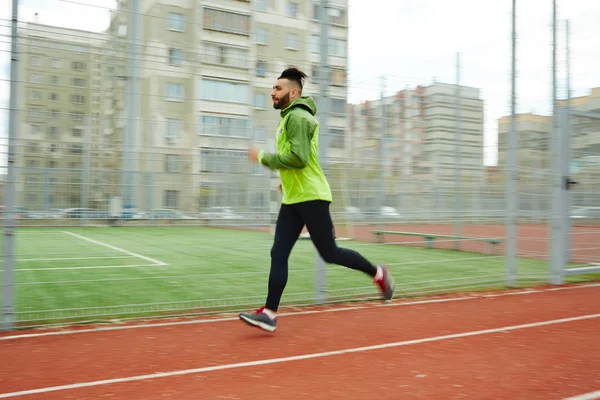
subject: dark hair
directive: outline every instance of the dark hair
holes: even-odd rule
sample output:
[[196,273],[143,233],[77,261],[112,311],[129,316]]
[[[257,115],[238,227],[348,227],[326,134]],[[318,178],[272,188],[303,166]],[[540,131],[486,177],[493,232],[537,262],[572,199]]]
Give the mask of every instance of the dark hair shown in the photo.
[[300,87],[300,89],[302,92],[304,81],[307,77],[307,75],[302,71],[294,67],[290,67],[292,68],[288,68],[282,72],[278,79],[288,79],[288,80],[296,82]]

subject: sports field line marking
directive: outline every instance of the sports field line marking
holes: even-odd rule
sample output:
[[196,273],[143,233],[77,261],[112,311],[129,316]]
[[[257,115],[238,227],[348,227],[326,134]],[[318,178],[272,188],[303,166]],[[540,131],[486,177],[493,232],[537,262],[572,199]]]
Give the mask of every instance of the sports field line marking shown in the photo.
[[564,400],[595,400],[600,399],[600,390],[597,391],[583,394],[563,399]]
[[71,232],[66,231],[62,231],[62,233],[96,244],[133,256],[139,258],[149,261],[155,264],[160,265],[166,266],[168,264],[158,260],[138,254],[106,243],[102,242]]
[[47,387],[23,391],[0,394],[0,398],[6,398],[68,390],[105,385],[179,376],[193,374],[197,374],[225,370],[289,362],[320,358],[399,347],[482,335],[500,332],[504,333],[518,330],[578,321],[600,318],[600,313],[529,323],[517,325],[512,325],[496,328],[452,334],[395,342],[316,353],[310,353],[301,355],[229,364],[225,364],[191,369],[180,370],[102,380]]
[[36,262],[51,261],[58,261],[81,260],[86,260],[109,259],[124,259],[134,257],[129,255],[124,255],[122,256],[111,256],[89,257],[74,257],[52,258],[18,258],[14,261],[21,262],[33,262],[38,261]]
[[[326,309],[322,310],[312,310],[283,313],[277,314],[282,317],[287,316],[294,316],[318,314],[358,310],[381,307],[407,306],[454,302],[487,298],[495,298],[518,295],[522,295],[537,294],[552,291],[556,291],[582,289],[600,287],[600,283],[596,284],[582,284],[574,286],[540,289],[530,289],[525,291],[511,292],[495,294],[484,294],[469,296],[455,297],[409,301],[384,304],[374,304]],[[17,335],[5,336],[0,336],[0,341],[42,337],[74,334],[124,330],[146,328],[155,328],[173,326],[225,322],[237,321],[239,317],[224,317],[220,318],[187,320],[183,321],[152,323],[132,325],[105,327],[100,327],[88,329],[71,330],[65,329],[65,330]]]
[[64,267],[59,267],[37,268],[18,268],[14,271],[41,271],[64,270],[73,270],[96,269],[118,269],[123,268],[146,267],[161,267],[167,264],[132,264],[130,265],[122,265],[100,266],[86,266]]

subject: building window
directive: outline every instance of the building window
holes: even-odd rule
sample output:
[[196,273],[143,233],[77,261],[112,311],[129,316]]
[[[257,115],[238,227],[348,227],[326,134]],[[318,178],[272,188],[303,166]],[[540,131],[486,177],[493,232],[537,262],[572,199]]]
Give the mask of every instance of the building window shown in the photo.
[[86,83],[85,79],[79,78],[71,78],[71,85],[75,87],[86,87]]
[[[342,25],[346,25],[346,10],[340,9],[339,8],[329,7],[328,10],[328,21],[333,24]],[[320,15],[320,4],[314,3],[313,8],[312,18],[315,20],[321,20]]]
[[205,43],[204,48],[205,62],[218,65],[243,68],[247,68],[247,62],[249,54],[249,49],[232,47],[209,43]]
[[174,119],[167,119],[166,122],[166,129],[165,136],[170,139],[175,139],[180,137],[180,127],[181,125],[180,120]]
[[39,146],[38,142],[29,142],[28,144],[28,148],[27,150],[31,153],[36,153],[38,150]]
[[169,13],[168,16],[168,29],[170,30],[183,32],[184,28],[184,15],[176,13]]
[[74,137],[81,138],[83,135],[83,130],[80,128],[73,128],[72,131],[72,136]]
[[346,71],[342,69],[338,69],[335,68],[331,69],[330,78],[331,85],[334,86],[342,87],[346,85]]
[[29,118],[40,118],[44,115],[43,114],[42,110],[36,108],[32,108],[28,110],[28,114]]
[[32,90],[30,93],[30,100],[35,101],[41,101],[41,93],[40,91]]
[[236,150],[214,149],[209,149],[205,148],[200,151],[200,172],[221,173],[246,173],[248,164],[247,163],[247,152]]
[[266,63],[263,61],[257,61],[256,70],[256,75],[260,77],[265,77],[266,75]]
[[297,3],[293,1],[288,0],[286,6],[286,16],[294,18],[297,18]]
[[166,160],[165,171],[168,173],[176,173],[180,171],[180,164],[181,160],[179,155],[175,155],[169,154],[167,155],[166,156]]
[[298,36],[295,34],[288,33],[286,36],[286,42],[285,46],[287,49],[296,50],[298,49]]
[[72,61],[71,64],[71,69],[75,71],[85,71],[86,69],[86,65],[84,62],[76,61]]
[[345,131],[341,129],[332,128],[328,130],[331,138],[330,147],[333,148],[343,149],[344,145]]
[[[346,57],[346,49],[347,43],[345,40],[334,38],[330,38],[328,44],[328,51],[330,56]],[[320,45],[321,47],[320,39],[320,35],[313,34],[310,41],[312,53],[321,53]]]
[[52,75],[54,76],[50,76],[50,84],[54,85],[58,85],[59,83],[59,78],[60,77]]
[[238,34],[249,35],[250,33],[250,16],[242,14],[235,13],[207,8],[204,8],[204,28],[210,30],[215,30],[223,32]]
[[51,68],[55,69],[59,69],[61,66],[61,60],[59,59],[52,59],[51,62]]
[[179,191],[173,190],[165,190],[165,194],[164,205],[165,208],[177,208],[178,206]]
[[344,57],[346,57],[346,51],[347,43],[345,40],[333,38],[330,38],[328,43],[329,49],[329,54],[333,56]]
[[59,96],[58,93],[49,93],[49,97],[48,95],[49,101],[53,101],[55,102],[59,100]]
[[249,99],[249,88],[248,84],[242,83],[222,81],[203,79],[201,84],[200,93],[202,99],[207,100],[212,100],[239,103],[248,103]]
[[331,101],[331,112],[337,114],[345,114],[346,110],[346,100],[344,99],[340,99],[332,98]]
[[70,147],[70,153],[73,154],[82,154],[83,152],[83,144],[72,144]]
[[182,84],[174,83],[167,83],[166,90],[166,100],[171,101],[183,101],[184,99],[184,88]]
[[268,0],[256,0],[255,4],[256,6],[256,10],[264,12],[267,11],[268,7]]
[[50,119],[59,119],[59,111],[57,110],[49,110],[48,115]]
[[266,105],[266,95],[263,93],[255,93],[254,96],[254,103],[253,101],[254,108],[259,109],[265,109]]
[[42,130],[40,125],[30,125],[30,133],[31,135],[35,135],[40,134]]
[[234,137],[249,137],[249,120],[243,118],[217,117],[215,116],[204,115],[200,116],[199,127],[200,125],[199,135],[225,136]]
[[255,39],[256,44],[263,45],[267,45],[268,43],[268,32],[267,30],[263,28],[259,28],[256,32],[256,41]]
[[182,65],[184,55],[182,49],[170,48],[169,51],[169,65],[178,66]]
[[85,100],[84,96],[82,95],[71,95],[71,103],[74,104],[84,104]]
[[41,58],[37,56],[33,56],[32,58],[31,56],[31,62],[32,66],[39,67],[41,67],[42,63],[41,62]]
[[58,131],[58,127],[54,126],[50,126],[49,128],[48,126],[48,138],[52,140],[58,139],[59,137]]
[[32,74],[31,77],[31,82],[34,83],[38,84],[41,83],[41,75],[37,74]]
[[71,120],[76,121],[82,121],[84,116],[83,112],[70,112],[70,114]]
[[333,24],[344,25],[346,24],[346,11],[342,9],[336,8],[329,8],[328,11],[328,16],[329,22]]

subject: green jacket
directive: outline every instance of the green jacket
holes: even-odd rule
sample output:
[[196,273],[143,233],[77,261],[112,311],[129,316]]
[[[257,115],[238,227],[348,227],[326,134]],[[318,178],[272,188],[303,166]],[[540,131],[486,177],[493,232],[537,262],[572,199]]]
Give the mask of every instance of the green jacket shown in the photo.
[[283,197],[282,204],[294,204],[314,200],[332,201],[331,189],[319,164],[318,153],[318,140],[319,124],[314,116],[317,110],[314,100],[308,96],[303,96],[293,102],[280,112],[281,118],[277,132],[277,154],[267,154],[261,149],[258,157],[260,163],[273,170],[279,170],[281,175]]

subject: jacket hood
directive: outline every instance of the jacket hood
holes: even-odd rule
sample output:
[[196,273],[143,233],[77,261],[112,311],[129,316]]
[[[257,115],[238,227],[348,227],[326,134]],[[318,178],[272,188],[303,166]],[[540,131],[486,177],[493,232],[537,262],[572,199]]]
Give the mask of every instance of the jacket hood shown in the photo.
[[302,96],[294,101],[284,109],[280,112],[282,119],[290,110],[295,107],[300,107],[304,108],[311,113],[312,116],[316,115],[317,109],[316,104],[311,96]]

